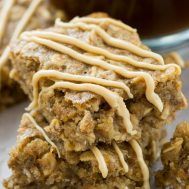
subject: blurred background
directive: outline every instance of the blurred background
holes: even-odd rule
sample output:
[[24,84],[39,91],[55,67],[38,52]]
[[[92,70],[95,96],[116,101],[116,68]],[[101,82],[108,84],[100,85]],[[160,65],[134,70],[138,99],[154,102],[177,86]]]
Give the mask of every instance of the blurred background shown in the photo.
[[189,44],[189,15],[188,11],[189,7],[189,0],[63,0],[65,1],[56,0],[56,5],[65,9],[70,19],[77,15],[81,16],[89,14],[93,12],[103,11],[107,13],[111,16],[115,18],[119,19],[131,26],[137,28],[138,31],[145,44],[149,46],[154,50],[160,52],[164,52],[171,51],[187,47]]

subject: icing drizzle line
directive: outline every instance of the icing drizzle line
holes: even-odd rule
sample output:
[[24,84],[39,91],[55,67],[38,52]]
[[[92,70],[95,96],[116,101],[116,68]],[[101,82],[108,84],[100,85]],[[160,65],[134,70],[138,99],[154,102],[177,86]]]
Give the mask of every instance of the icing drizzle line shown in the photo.
[[113,146],[116,152],[117,153],[121,163],[124,169],[125,173],[127,173],[129,169],[128,166],[128,165],[124,159],[123,153],[121,151],[115,141],[113,141]]
[[11,9],[15,2],[15,0],[4,0],[3,5],[0,16],[0,42],[2,42],[2,40],[6,26],[7,22],[8,21]]
[[101,171],[103,178],[106,178],[108,174],[108,169],[106,163],[102,154],[100,150],[95,146],[91,148],[91,150],[96,158],[98,162],[99,166],[99,170]]
[[39,130],[39,131],[43,136],[48,143],[56,149],[59,159],[61,156],[60,152],[58,148],[55,144],[53,141],[52,143],[52,141],[48,136],[42,127],[41,127],[37,124],[35,120],[29,113],[25,113],[24,116],[25,116],[30,120],[37,130]]
[[75,23],[79,21],[82,22],[87,23],[91,24],[89,23],[96,24],[100,24],[104,23],[108,24],[112,24],[121,28],[122,28],[131,32],[136,32],[136,29],[133,28],[128,25],[125,24],[121,21],[110,18],[106,17],[108,18],[100,18],[84,17],[75,17],[75,18],[70,21],[74,23]]

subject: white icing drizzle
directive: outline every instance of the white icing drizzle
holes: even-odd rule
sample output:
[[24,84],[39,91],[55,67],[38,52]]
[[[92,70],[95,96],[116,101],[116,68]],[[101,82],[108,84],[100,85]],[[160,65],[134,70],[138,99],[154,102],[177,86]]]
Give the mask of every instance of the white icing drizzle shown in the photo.
[[85,17],[76,17],[70,21],[73,23],[80,22],[82,22],[96,24],[106,23],[108,24],[112,24],[119,27],[129,31],[132,32],[136,32],[136,29],[133,28],[125,24],[121,21],[110,18],[106,17],[108,18],[101,18]]
[[[10,40],[10,42],[11,42],[17,39],[28,23],[30,19],[34,13],[36,9],[43,0],[33,0],[30,5],[29,7],[26,11],[16,27]],[[2,54],[0,58],[0,70],[4,64],[5,64],[8,59],[8,56],[10,51],[9,44]]]
[[147,166],[144,160],[142,150],[140,146],[136,140],[130,140],[129,142],[136,154],[139,165],[142,171],[143,177],[143,182],[144,180],[143,187],[146,189],[150,189],[149,180],[149,171]]
[[6,26],[7,22],[9,18],[11,9],[15,2],[15,0],[4,0],[3,3],[3,5],[0,16],[0,42],[1,44],[2,40]]
[[160,65],[156,65],[144,62],[137,61],[129,57],[112,53],[105,49],[94,46],[80,40],[73,37],[62,34],[46,31],[33,31],[31,32],[24,32],[22,36],[23,38],[26,37],[26,38],[29,36],[35,36],[47,39],[52,39],[50,40],[58,41],[62,43],[64,43],[75,46],[83,50],[87,51],[91,53],[98,54],[104,56],[109,59],[125,63],[125,64],[129,64],[136,67],[148,69],[153,70],[165,70],[170,67],[175,67],[179,75],[181,72],[181,70],[179,66],[175,64]]
[[76,84],[71,82],[57,81],[55,84],[49,87],[49,90],[53,90],[62,88],[67,89],[78,91],[89,91],[99,95],[103,97],[107,102],[110,106],[111,108],[116,109],[119,116],[122,117],[124,125],[125,128],[128,133],[132,135],[136,134],[136,132],[133,128],[132,124],[130,120],[130,114],[122,98],[116,93],[115,93],[108,89],[99,85],[87,83],[81,84]]
[[141,77],[145,80],[146,84],[146,97],[150,103],[151,102],[154,106],[156,106],[160,112],[161,111],[163,110],[163,104],[159,96],[154,92],[155,86],[154,81],[151,75],[145,72],[139,71],[141,72],[134,71],[130,71],[121,67],[110,64],[105,61],[82,54],[66,46],[56,42],[38,37],[33,36],[28,38],[28,40],[30,40],[40,44],[48,47],[57,51],[65,54],[84,63],[94,66],[97,66],[102,68],[106,70],[111,70],[124,77],[127,78]]
[[110,35],[100,27],[96,25],[81,23],[83,22],[75,23],[65,23],[61,21],[59,20],[61,19],[57,19],[56,22],[56,26],[57,26],[65,28],[76,28],[76,27],[80,28],[84,30],[92,30],[98,34],[108,45],[121,49],[127,50],[131,52],[140,56],[145,57],[153,58],[159,62],[159,63],[164,64],[164,60],[163,60],[162,56],[151,51],[142,49],[142,48],[131,43],[130,42],[115,38]]
[[53,141],[52,143],[52,141],[48,136],[42,127],[39,126],[34,119],[29,113],[25,113],[24,116],[28,116],[26,117],[30,120],[37,130],[41,131],[40,132],[48,143],[53,147],[56,149],[59,159],[61,156],[60,152],[58,148],[55,144]]
[[127,173],[129,169],[128,166],[128,165],[125,160],[124,157],[124,156],[119,147],[116,143],[117,142],[113,141],[113,146],[115,150],[118,155],[120,161],[124,169],[125,173]]
[[108,169],[105,161],[103,156],[101,152],[98,148],[94,146],[94,147],[91,148],[91,150],[96,158],[98,162],[99,166],[99,170],[101,171],[103,178],[106,178],[108,174]]
[[129,88],[125,84],[121,82],[113,81],[108,80],[95,77],[87,76],[75,75],[54,70],[41,70],[34,74],[32,81],[33,91],[33,101],[29,109],[30,110],[37,107],[39,89],[38,91],[38,83],[41,78],[50,78],[54,80],[63,80],[79,82],[91,83],[98,84],[103,86],[119,88],[123,89],[128,95],[131,99],[133,96],[131,93]]

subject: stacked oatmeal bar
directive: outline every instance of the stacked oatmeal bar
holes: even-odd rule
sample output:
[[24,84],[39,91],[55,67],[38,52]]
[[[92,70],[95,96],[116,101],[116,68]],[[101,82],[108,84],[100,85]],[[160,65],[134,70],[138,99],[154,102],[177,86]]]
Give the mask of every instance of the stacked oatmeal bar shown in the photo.
[[77,17],[66,23],[58,19],[53,27],[47,29],[24,32],[19,39],[11,45],[10,54],[13,68],[11,74],[12,78],[17,81],[25,92],[30,98],[32,102],[28,108],[29,113],[24,113],[19,129],[17,144],[10,154],[9,166],[12,170],[12,176],[4,182],[5,187],[22,189],[29,188],[50,188],[54,189],[69,188],[118,188],[122,189],[149,188],[150,172],[150,165],[158,158],[161,141],[165,136],[164,126],[173,120],[177,111],[187,106],[186,100],[181,90],[181,83],[180,79],[181,69],[175,62],[166,61],[159,55],[153,52],[147,47],[142,44],[136,30],[117,20],[112,19],[103,14],[99,13],[86,17]]

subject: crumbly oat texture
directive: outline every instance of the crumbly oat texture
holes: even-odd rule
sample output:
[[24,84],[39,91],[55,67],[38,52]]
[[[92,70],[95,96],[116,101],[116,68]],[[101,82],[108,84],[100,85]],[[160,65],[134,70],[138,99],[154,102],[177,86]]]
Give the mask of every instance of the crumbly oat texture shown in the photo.
[[[148,166],[158,157],[161,141],[165,136],[164,125],[173,119],[177,110],[184,108],[187,103],[181,91],[180,75],[181,71],[180,67],[173,62],[165,62],[161,56],[153,52],[141,43],[136,30],[116,20],[109,18],[104,14],[94,14],[89,17],[77,18],[67,23],[57,20],[54,27],[48,29],[23,33],[20,39],[12,45],[10,54],[13,67],[12,76],[21,86],[32,101],[28,109],[32,111],[28,116],[35,126],[43,127],[43,123],[34,124],[36,118],[31,118],[32,114],[36,112],[44,118],[48,125],[45,129],[46,133],[41,139],[48,144],[47,150],[42,155],[49,152],[51,148],[55,149],[52,154],[58,163],[58,173],[51,172],[47,177],[37,162],[43,157],[37,155],[42,149],[29,140],[28,144],[21,140],[11,155],[10,166],[13,171],[12,177],[5,183],[8,188],[15,187],[22,188],[35,187],[44,188],[50,187],[59,188],[86,188],[126,188],[149,188],[149,173]],[[60,164],[71,169],[71,175],[77,174],[72,178],[67,178]],[[21,155],[20,149],[30,146],[29,153],[33,158],[27,156],[28,152]],[[27,163],[27,167],[25,162],[19,160],[20,154]],[[70,153],[76,158],[74,162]],[[24,179],[18,179],[22,174]],[[38,174],[35,166],[40,170]],[[32,134],[32,140],[36,139]],[[49,177],[56,180],[48,180]]]
[[[43,1],[37,0],[2,0],[0,3],[0,16],[1,14],[0,23],[0,77],[1,81],[0,88],[0,110],[4,109],[4,108],[22,100],[26,97],[25,96],[20,87],[20,86],[9,77],[11,66],[10,62],[8,59],[8,52],[7,47],[12,39],[14,41],[23,30],[29,30],[48,27],[52,24],[57,16],[62,17],[62,13],[53,7],[47,0]],[[32,5],[36,7],[34,11],[30,11]],[[28,11],[32,12],[31,16],[27,18]],[[19,23],[24,23],[24,19],[22,18],[26,18],[25,21],[26,24],[23,26]]]
[[185,122],[178,124],[173,137],[169,142],[165,143],[162,149],[161,154],[161,158],[163,165],[163,169],[157,172],[156,177],[157,187],[161,188],[186,189],[189,188],[189,176],[188,172],[189,168],[189,123]]

